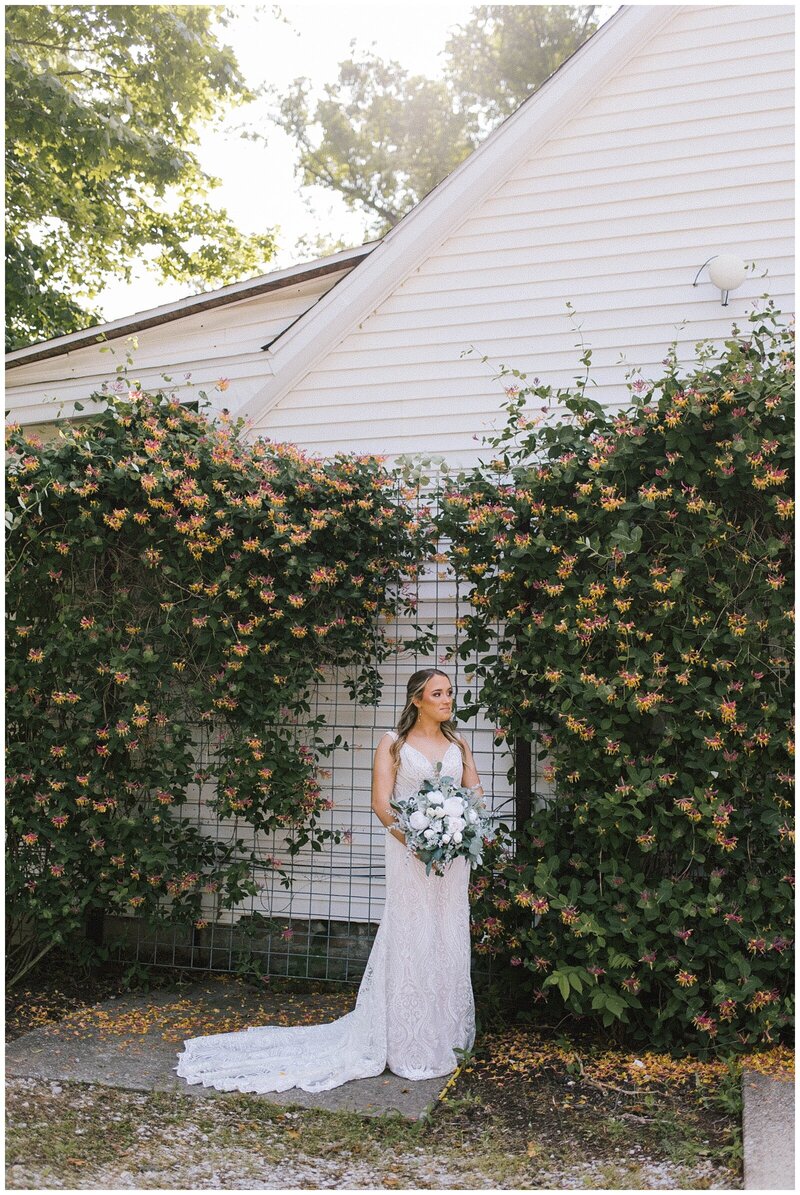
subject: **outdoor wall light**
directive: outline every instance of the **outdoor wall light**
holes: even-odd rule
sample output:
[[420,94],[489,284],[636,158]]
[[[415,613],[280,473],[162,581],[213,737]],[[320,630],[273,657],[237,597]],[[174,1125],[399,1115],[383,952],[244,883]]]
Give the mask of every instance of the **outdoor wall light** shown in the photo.
[[707,265],[710,280],[722,293],[722,306],[727,306],[729,292],[739,287],[745,278],[746,268],[744,261],[735,255],[726,253],[712,256],[699,269],[692,285],[697,286],[701,272]]

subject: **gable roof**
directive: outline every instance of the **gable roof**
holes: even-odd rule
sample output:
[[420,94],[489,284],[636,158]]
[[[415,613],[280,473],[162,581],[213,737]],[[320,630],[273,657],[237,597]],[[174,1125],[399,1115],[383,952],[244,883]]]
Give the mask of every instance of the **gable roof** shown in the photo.
[[680,11],[680,6],[623,6],[433,190],[390,230],[361,264],[264,348],[270,377],[256,394],[238,404],[233,413],[259,420],[304,378],[447,239],[474,207],[498,188],[519,162],[521,154],[531,154],[578,111],[592,94]]
[[115,339],[210,309],[303,283],[325,275],[352,269],[370,253],[378,242],[373,241],[352,249],[347,249],[320,259],[294,265],[220,288],[187,297],[111,321],[17,349],[6,354],[6,370],[64,354],[97,342],[101,337],[105,340]]

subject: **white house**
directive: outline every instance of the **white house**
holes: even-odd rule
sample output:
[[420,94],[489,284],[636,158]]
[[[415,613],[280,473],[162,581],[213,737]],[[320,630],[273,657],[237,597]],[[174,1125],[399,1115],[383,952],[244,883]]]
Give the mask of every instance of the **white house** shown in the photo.
[[[767,291],[784,314],[793,311],[793,5],[626,5],[383,239],[320,261],[297,266],[8,354],[7,406],[11,417],[48,434],[60,403],[63,418],[110,374],[109,355],[100,355],[96,338],[102,333],[113,348],[136,331],[135,375],[147,387],[159,385],[163,373],[210,389],[220,375],[230,379],[229,391],[215,400],[250,420],[250,434],[290,441],[316,453],[444,454],[453,464],[468,465],[481,455],[480,434],[503,424],[503,389],[482,356],[564,385],[579,372],[576,328],[566,312],[571,303],[585,343],[593,348],[594,397],[610,406],[626,404],[625,374],[633,367],[655,376],[671,340],[686,359],[699,338],[723,339]],[[355,873],[340,849],[330,857],[338,880],[333,907],[373,921],[380,911],[380,886],[368,880],[375,865],[368,793],[369,761],[376,726],[388,727],[414,661],[400,661],[390,676],[382,711],[354,712],[353,753],[334,761],[333,791],[347,775],[345,822],[354,826]],[[453,584],[433,573],[420,586],[421,614],[436,617],[442,654],[454,641]],[[726,252],[751,264],[726,307],[702,264]],[[485,726],[474,729],[475,754],[501,801],[507,798],[506,765]],[[310,895],[306,908],[315,911],[331,897]]]

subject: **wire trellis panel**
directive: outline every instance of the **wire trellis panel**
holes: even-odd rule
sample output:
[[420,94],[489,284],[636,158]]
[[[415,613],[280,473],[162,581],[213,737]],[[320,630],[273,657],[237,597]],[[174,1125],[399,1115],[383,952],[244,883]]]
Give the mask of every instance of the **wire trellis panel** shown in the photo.
[[[199,783],[182,811],[206,834],[223,841],[241,839],[254,856],[253,874],[259,893],[232,909],[219,910],[213,893],[204,898],[205,929],[172,926],[148,927],[142,919],[111,919],[110,936],[116,939],[116,956],[125,961],[226,971],[257,967],[260,973],[359,982],[385,904],[384,830],[371,810],[371,776],[374,751],[381,736],[394,725],[405,703],[407,680],[417,669],[434,665],[446,671],[454,684],[456,710],[475,659],[460,660],[458,617],[465,612],[466,585],[457,582],[448,564],[432,561],[405,587],[416,607],[415,615],[398,617],[388,628],[399,647],[378,669],[384,685],[378,706],[358,705],[346,691],[343,668],[330,668],[313,695],[313,715],[324,714],[325,723],[318,733],[331,745],[338,734],[343,742],[321,761],[320,786],[333,805],[320,819],[320,825],[342,833],[340,843],[326,842],[320,852],[307,847],[289,856],[284,836],[256,832],[245,820],[219,821],[207,801],[215,794],[211,782]],[[514,759],[507,745],[495,746],[494,727],[480,714],[472,723],[459,726],[471,747],[494,822],[514,827],[514,794],[507,775]],[[198,770],[207,769],[213,760],[215,728],[196,727],[194,733]],[[425,657],[401,645],[414,637],[414,621],[424,628],[432,627],[433,648]],[[435,509],[442,491],[440,482],[434,488],[418,488],[415,505]],[[289,874],[290,886],[285,888],[273,861],[278,860]],[[442,540],[438,556],[450,546]],[[539,791],[534,767],[534,792]]]

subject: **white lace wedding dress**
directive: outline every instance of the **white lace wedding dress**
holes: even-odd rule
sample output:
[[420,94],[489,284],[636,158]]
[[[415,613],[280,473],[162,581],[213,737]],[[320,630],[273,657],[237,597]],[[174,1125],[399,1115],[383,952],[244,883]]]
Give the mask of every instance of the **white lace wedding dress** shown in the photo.
[[[333,1022],[298,1027],[262,1026],[186,1040],[175,1071],[189,1083],[242,1092],[280,1092],[295,1087],[311,1092],[328,1090],[351,1080],[380,1075],[386,1067],[399,1076],[416,1081],[450,1074],[458,1063],[452,1049],[471,1049],[475,1038],[474,999],[471,985],[468,886],[470,866],[462,857],[447,864],[443,876],[427,875],[423,864],[386,831],[386,898],[383,916],[360,985],[354,1010]],[[393,796],[397,799],[417,792],[423,780],[434,776],[434,764],[407,742],[402,745]],[[451,743],[443,757],[442,774],[461,782],[462,760],[459,748]]]

